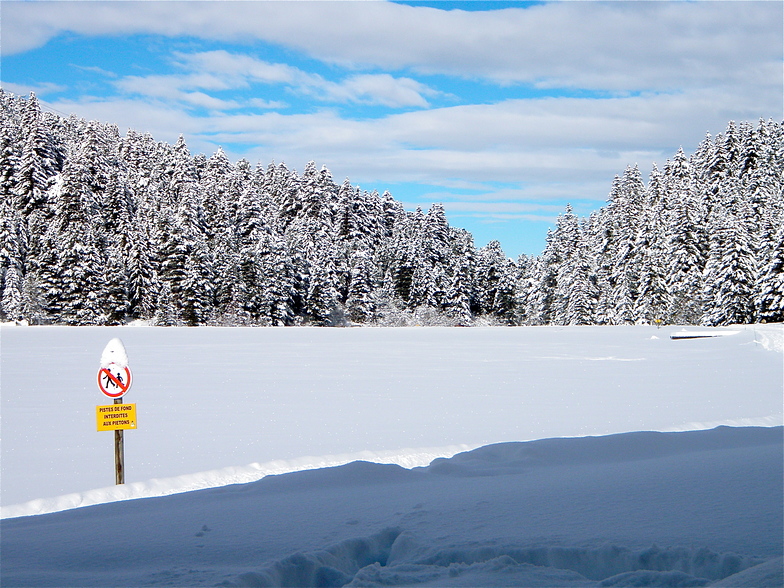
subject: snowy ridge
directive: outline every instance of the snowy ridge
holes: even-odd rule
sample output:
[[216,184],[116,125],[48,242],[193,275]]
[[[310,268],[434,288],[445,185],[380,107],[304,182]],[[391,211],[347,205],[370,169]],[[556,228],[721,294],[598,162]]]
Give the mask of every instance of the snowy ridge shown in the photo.
[[0,519],[45,514],[71,509],[119,501],[162,496],[235,484],[254,482],[266,476],[342,465],[359,460],[374,463],[399,465],[406,468],[425,466],[437,458],[448,458],[459,452],[471,449],[469,445],[455,445],[446,447],[435,448],[404,449],[393,451],[364,451],[351,454],[330,455],[317,457],[309,456],[288,460],[276,460],[261,464],[253,463],[246,466],[229,467],[168,478],[161,478],[96,489],[49,498],[37,499],[20,504],[0,507]]
[[484,446],[410,471],[397,465],[358,461],[336,467],[267,476],[255,482],[143,500],[128,501],[38,516],[2,520],[0,540],[4,584],[18,586],[409,586],[494,586],[551,587],[652,586],[675,588],[694,586],[782,587],[784,427],[721,428],[680,433],[637,432],[597,437],[551,439]]
[[681,432],[697,430],[711,429],[722,426],[737,427],[774,427],[784,425],[784,413],[780,412],[766,417],[727,419],[720,421],[708,421],[702,422],[694,421],[683,424],[679,426],[667,428],[662,432]]

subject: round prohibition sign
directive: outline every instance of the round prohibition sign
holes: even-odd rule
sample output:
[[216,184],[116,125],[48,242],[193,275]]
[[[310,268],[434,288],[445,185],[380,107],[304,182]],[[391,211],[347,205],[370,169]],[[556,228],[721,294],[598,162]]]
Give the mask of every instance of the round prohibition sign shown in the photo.
[[98,373],[98,384],[99,388],[103,394],[111,398],[121,398],[130,388],[132,381],[131,372],[129,368],[115,363],[109,363],[106,367],[102,367]]

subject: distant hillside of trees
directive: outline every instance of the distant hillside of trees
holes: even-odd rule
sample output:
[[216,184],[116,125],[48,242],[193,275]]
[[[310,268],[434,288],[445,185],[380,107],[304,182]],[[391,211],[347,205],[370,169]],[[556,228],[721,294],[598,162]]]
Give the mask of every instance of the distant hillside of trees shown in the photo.
[[120,324],[139,319],[159,325],[252,325],[443,324],[563,325],[665,323],[716,325],[784,320],[784,128],[779,122],[732,123],[716,138],[706,137],[691,157],[679,151],[645,182],[636,166],[627,168],[612,184],[607,205],[587,218],[577,218],[569,207],[558,219],[542,255],[508,260],[497,240],[477,250],[469,232],[448,225],[442,205],[409,213],[388,193],[366,192],[346,181],[337,185],[327,169],[308,162],[301,175],[280,163],[254,167],[245,159],[232,164],[220,149],[210,157],[191,154],[182,138],[173,146],[131,130],[122,137],[116,126],[42,112],[34,95],[20,97],[0,92],[0,319],[42,324],[93,325]]

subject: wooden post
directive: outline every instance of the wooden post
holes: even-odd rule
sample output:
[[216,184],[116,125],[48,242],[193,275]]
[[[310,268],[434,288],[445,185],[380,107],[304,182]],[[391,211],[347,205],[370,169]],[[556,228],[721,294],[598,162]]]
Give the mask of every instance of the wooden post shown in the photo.
[[[119,485],[124,484],[124,439],[123,435],[124,431],[122,429],[114,430],[115,469],[115,474],[116,484]],[[114,398],[114,404],[122,404],[123,402],[122,398]]]

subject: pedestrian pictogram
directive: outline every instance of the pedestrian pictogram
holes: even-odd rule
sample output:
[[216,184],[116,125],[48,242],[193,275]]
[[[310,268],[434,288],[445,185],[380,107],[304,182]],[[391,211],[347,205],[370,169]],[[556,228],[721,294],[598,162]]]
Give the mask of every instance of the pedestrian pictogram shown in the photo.
[[121,398],[130,388],[132,381],[132,377],[129,367],[114,363],[111,363],[99,369],[98,376],[98,384],[99,388],[104,395],[114,399]]

